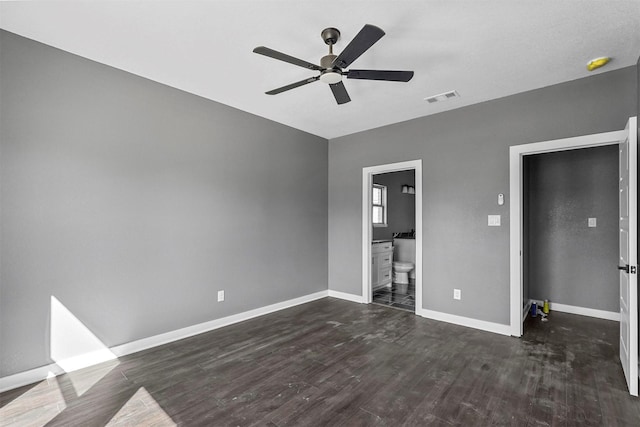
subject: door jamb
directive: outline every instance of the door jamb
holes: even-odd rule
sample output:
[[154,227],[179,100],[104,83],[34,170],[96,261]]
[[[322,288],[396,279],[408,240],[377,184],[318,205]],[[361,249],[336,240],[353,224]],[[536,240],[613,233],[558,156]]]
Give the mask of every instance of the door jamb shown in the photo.
[[370,189],[373,181],[372,177],[377,174],[414,169],[415,173],[415,210],[416,236],[415,240],[416,246],[416,284],[415,313],[419,314],[422,310],[422,195],[422,159],[381,165],[363,168],[362,191],[362,294],[364,303],[371,303],[372,299],[371,284],[371,243],[372,239],[371,212],[371,193]]
[[510,323],[511,335],[518,337],[523,334],[523,277],[522,273],[523,211],[523,175],[522,171],[523,163],[523,157],[527,155],[546,153],[617,144],[624,138],[624,130],[617,131],[554,140],[511,146],[509,151],[510,163],[509,169],[510,183],[510,291]]

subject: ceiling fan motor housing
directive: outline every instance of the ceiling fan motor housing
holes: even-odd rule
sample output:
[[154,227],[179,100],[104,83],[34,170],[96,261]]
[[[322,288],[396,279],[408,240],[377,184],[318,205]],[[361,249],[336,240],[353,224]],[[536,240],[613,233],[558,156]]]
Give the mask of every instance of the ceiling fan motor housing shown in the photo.
[[333,62],[338,55],[330,54],[321,58],[320,66],[327,69],[321,72],[320,80],[326,83],[331,84],[339,83],[342,79],[342,74],[340,69],[333,66]]
[[333,63],[337,55],[333,54],[328,54],[330,55],[323,56],[320,61],[320,64],[322,68],[330,69],[334,69]]

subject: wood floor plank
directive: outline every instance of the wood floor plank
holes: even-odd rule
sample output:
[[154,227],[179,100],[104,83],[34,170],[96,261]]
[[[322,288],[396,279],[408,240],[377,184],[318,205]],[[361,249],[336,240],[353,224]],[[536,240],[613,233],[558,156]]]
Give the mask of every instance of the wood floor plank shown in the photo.
[[548,322],[528,318],[523,338],[507,337],[418,317],[411,313],[375,305],[366,305],[326,298],[120,358],[109,365],[96,366],[0,394],[0,426],[133,426],[156,425],[203,426],[396,426],[507,425],[511,426],[640,425],[640,400],[629,396],[618,358],[618,326],[616,322],[552,312]]

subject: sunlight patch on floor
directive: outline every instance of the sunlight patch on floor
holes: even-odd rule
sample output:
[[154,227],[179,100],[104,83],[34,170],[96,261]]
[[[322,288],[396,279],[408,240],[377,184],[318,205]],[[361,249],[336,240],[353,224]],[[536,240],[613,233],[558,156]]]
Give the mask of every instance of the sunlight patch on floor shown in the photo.
[[[60,368],[69,373],[69,378],[74,386],[77,396],[80,396],[100,380],[119,363],[115,354],[103,343],[70,311],[54,296],[51,296],[50,356]],[[102,364],[91,369],[83,371],[82,375],[72,375],[74,371],[98,364]]]
[[[0,425],[31,426],[41,426],[46,424],[67,408],[61,391],[57,382],[54,379],[42,381],[0,409]],[[35,401],[38,405],[33,405]]]
[[148,392],[144,387],[140,387],[136,392],[121,408],[106,426],[135,425],[145,425],[173,427],[177,425]]
[[85,392],[89,390],[117,366],[119,365],[119,361],[117,359],[101,363],[100,364],[79,370],[66,373],[66,377],[71,382],[78,397],[82,396]]

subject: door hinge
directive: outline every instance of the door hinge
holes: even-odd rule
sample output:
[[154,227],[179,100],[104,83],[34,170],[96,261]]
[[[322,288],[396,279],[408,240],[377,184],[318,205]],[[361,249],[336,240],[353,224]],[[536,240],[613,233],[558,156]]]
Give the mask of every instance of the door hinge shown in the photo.
[[630,274],[636,274],[636,271],[637,267],[635,266],[630,266]]

